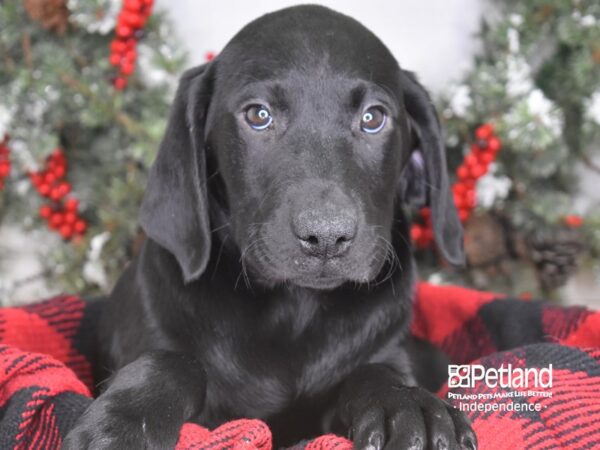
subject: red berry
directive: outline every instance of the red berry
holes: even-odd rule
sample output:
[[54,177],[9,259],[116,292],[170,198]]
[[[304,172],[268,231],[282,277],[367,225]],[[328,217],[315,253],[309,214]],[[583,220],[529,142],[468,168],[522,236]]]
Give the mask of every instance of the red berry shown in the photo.
[[127,48],[126,42],[120,39],[116,39],[111,42],[110,49],[112,54],[120,54],[124,52]]
[[60,212],[53,212],[50,217],[49,223],[51,228],[57,228],[61,225],[62,225],[64,218],[62,213]]
[[70,239],[72,237],[73,233],[73,229],[72,225],[64,224],[60,226],[59,231],[62,237],[66,239]]
[[10,172],[11,167],[10,162],[6,161],[1,161],[0,164],[0,177],[3,178],[7,176]]
[[565,224],[569,226],[570,227],[577,228],[582,226],[583,224],[583,220],[581,216],[577,215],[567,215],[564,219]]
[[411,228],[411,238],[413,242],[415,242],[419,241],[423,234],[423,228],[422,226],[417,224],[413,224]]
[[75,223],[76,222],[78,218],[76,214],[74,212],[70,211],[66,211],[64,214],[64,222],[71,225]]
[[496,153],[500,150],[502,145],[500,139],[494,136],[489,139],[488,146],[488,148],[491,152]]
[[487,166],[488,165],[493,161],[494,161],[495,157],[493,154],[486,152],[481,155],[480,159],[483,164]]
[[117,26],[117,35],[121,37],[127,37],[131,36],[132,32],[133,32],[132,28],[126,25],[121,25]]
[[42,205],[39,209],[39,215],[43,218],[47,219],[51,216],[52,212],[53,212],[51,207],[48,205]]
[[127,76],[131,75],[134,71],[135,66],[133,64],[125,62],[125,63],[122,64],[120,69],[122,74]]
[[473,143],[470,148],[470,153],[476,155],[474,156],[478,156],[483,150],[483,148],[477,144],[475,143]]
[[66,169],[63,165],[59,165],[55,167],[54,171],[53,171],[57,179],[60,179],[64,177],[66,173]]
[[142,1],[140,0],[125,0],[123,4],[124,8],[130,11],[136,12],[140,10],[144,5]]
[[137,57],[137,53],[134,47],[131,49],[125,52],[124,56],[125,60],[131,63],[135,62],[135,61]]
[[87,227],[87,223],[84,220],[80,219],[81,220],[77,220],[74,225],[74,229],[78,234],[82,234],[86,231]]
[[454,203],[458,210],[459,209],[463,208],[466,206],[465,203],[464,196],[455,194],[453,194],[453,197]]
[[477,164],[477,158],[471,153],[470,153],[466,155],[464,159],[464,162],[466,166],[471,167]]
[[40,194],[41,195],[45,197],[49,195],[51,190],[50,185],[44,182],[41,182],[38,187],[38,191]]
[[464,180],[468,178],[469,176],[469,170],[463,165],[462,165],[457,168],[457,176],[460,180]]
[[423,226],[418,224],[414,224],[411,228],[411,237],[415,245],[419,248],[426,248],[431,242],[433,234],[431,228]]
[[44,179],[45,183],[50,184],[52,184],[55,180],[56,182],[56,175],[52,172],[46,172],[44,175]]
[[49,195],[50,198],[55,201],[59,201],[62,197],[60,190],[58,187],[55,187],[51,189]]
[[475,179],[477,179],[484,175],[487,171],[487,167],[484,166],[480,164],[476,164],[470,168],[470,175]]
[[61,197],[61,198],[68,194],[71,191],[71,187],[70,183],[66,182],[63,182],[59,184],[58,189],[60,193]]
[[114,53],[110,55],[109,60],[110,64],[114,66],[118,66],[120,64],[121,60],[122,59],[120,54]]
[[475,180],[474,180],[470,178],[464,181],[463,182],[464,185],[466,190],[474,189],[475,187]]
[[426,220],[430,219],[431,215],[431,211],[429,207],[422,207],[420,211],[421,216]]
[[209,62],[213,60],[216,56],[215,52],[209,51],[205,53],[205,61]]
[[464,194],[466,190],[466,186],[462,183],[455,183],[452,187],[453,193],[460,196],[460,195],[464,195]]
[[486,140],[491,137],[494,132],[494,129],[492,124],[486,123],[477,128],[476,132],[475,133],[476,138],[479,139]]
[[117,90],[121,90],[125,88],[127,84],[127,80],[126,79],[122,77],[115,78],[114,85]]
[[75,198],[70,198],[66,200],[64,206],[66,210],[76,212],[79,206],[79,201]]
[[120,22],[133,28],[139,28],[139,16],[140,18],[139,12],[134,12],[125,10],[124,9],[119,18]]

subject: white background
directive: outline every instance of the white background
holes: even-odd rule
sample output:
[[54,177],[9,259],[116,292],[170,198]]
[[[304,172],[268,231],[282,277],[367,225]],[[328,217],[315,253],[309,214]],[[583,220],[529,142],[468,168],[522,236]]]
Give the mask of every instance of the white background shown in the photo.
[[[353,17],[369,28],[388,46],[403,68],[417,72],[425,85],[434,90],[440,90],[449,80],[457,78],[469,64],[476,49],[476,42],[473,38],[479,27],[481,14],[485,7],[481,0],[404,0],[394,1],[374,0],[352,1],[315,1],[310,3],[321,4]],[[284,0],[271,1],[259,0],[252,1],[230,0],[219,2],[209,2],[190,0],[157,0],[157,8],[166,10],[175,22],[177,35],[189,51],[191,63],[196,64],[202,62],[207,51],[219,52],[238,30],[250,21],[268,12],[294,5],[300,2]]]

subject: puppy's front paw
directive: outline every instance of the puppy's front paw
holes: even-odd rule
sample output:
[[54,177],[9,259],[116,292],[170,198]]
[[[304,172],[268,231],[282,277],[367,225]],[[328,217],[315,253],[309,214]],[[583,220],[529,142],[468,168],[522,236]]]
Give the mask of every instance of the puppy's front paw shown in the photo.
[[61,449],[66,450],[118,450],[157,449],[174,448],[178,438],[179,430],[169,419],[171,415],[168,408],[157,407],[152,411],[141,406],[125,392],[117,392],[111,395],[102,395],[90,405],[64,440]]
[[468,420],[464,414],[424,389],[416,387],[393,387],[381,391],[376,395],[362,401],[361,409],[354,406],[350,432],[356,450],[360,450],[445,449],[476,450],[477,440]]

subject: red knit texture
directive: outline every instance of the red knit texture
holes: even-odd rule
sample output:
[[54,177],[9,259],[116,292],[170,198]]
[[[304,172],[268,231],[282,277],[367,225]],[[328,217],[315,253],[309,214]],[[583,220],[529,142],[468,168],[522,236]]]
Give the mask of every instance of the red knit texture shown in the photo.
[[[563,308],[547,305],[537,309],[518,309],[525,303],[517,302],[510,308],[517,308],[528,328],[541,330],[536,342],[532,343],[530,330],[511,330],[512,347],[520,338],[525,346],[502,352],[496,350],[506,347],[502,339],[504,330],[494,328],[506,325],[505,308],[495,308],[505,302],[500,295],[451,286],[440,287],[422,283],[417,286],[411,330],[413,334],[438,346],[456,363],[474,362],[496,368],[509,363],[516,367],[545,367],[552,362],[554,376],[551,397],[519,397],[479,401],[484,402],[539,402],[543,409],[538,413],[468,412],[482,449],[585,449],[600,448],[600,314],[583,308]],[[84,339],[91,309],[85,301],[76,296],[60,296],[31,306],[0,309],[0,449],[57,449],[69,429],[89,404],[92,379],[90,338]],[[208,449],[272,450],[271,433],[266,424],[258,420],[243,419],[226,423],[212,431],[192,423],[182,426],[176,449]],[[343,437],[325,435],[294,447],[309,450],[349,450],[353,445]],[[473,388],[452,391],[474,394],[501,392],[479,383]],[[480,309],[492,307],[493,323],[487,323]],[[438,393],[444,398],[448,392],[447,386]],[[452,400],[458,408],[460,402]]]

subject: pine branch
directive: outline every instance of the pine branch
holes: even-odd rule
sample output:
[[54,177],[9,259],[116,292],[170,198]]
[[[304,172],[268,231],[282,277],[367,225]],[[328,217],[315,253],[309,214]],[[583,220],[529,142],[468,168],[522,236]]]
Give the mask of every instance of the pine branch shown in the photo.
[[14,60],[1,42],[0,43],[0,55],[1,55],[4,62],[5,69],[9,72],[12,73],[16,70],[16,66]]
[[578,155],[580,159],[587,168],[599,174],[600,174],[600,165],[587,155],[583,153],[581,153]]
[[110,106],[106,102],[102,102],[98,96],[87,86],[68,74],[64,73],[60,75],[61,79],[67,86],[88,98],[95,103],[101,105],[115,118],[116,122],[122,126],[129,134],[139,137],[152,138],[141,124],[122,111],[116,110]]
[[33,62],[31,46],[31,35],[27,32],[22,33],[22,47],[24,58],[25,63],[30,73],[33,71]]

